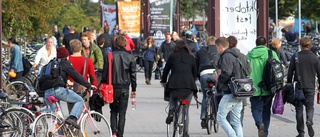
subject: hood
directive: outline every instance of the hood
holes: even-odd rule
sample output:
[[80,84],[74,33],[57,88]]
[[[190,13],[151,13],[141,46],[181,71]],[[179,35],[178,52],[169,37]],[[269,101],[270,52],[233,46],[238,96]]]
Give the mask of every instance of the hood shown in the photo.
[[236,57],[237,59],[238,57],[238,53],[237,55],[236,51],[232,50],[228,48],[228,49],[225,50],[221,56],[224,54],[229,53]]
[[254,58],[269,58],[266,56],[268,56],[267,52],[269,49],[268,47],[261,45],[259,46],[258,46],[254,48],[249,52],[247,56],[248,56],[248,57],[253,59]]

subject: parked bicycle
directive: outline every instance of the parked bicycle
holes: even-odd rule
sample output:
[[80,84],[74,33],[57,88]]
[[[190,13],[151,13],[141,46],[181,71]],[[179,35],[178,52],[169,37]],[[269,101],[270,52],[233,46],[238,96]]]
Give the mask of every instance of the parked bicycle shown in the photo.
[[211,80],[210,80],[206,82],[208,83],[208,88],[206,90],[207,98],[206,100],[207,102],[205,118],[206,120],[206,125],[207,133],[210,134],[211,134],[212,130],[212,126],[214,128],[214,132],[217,133],[218,131],[219,126],[217,121],[217,117],[218,105],[219,103],[217,94],[215,84],[215,82]]

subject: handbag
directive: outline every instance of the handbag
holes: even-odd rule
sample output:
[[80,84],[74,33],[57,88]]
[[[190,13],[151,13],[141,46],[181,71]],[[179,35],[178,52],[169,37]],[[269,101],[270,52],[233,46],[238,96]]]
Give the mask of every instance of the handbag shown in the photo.
[[253,96],[253,95],[256,91],[256,90],[253,85],[253,79],[250,77],[249,77],[240,60],[237,57],[237,59],[240,64],[240,66],[247,77],[245,78],[241,78],[237,79],[233,77],[231,79],[230,83],[228,85],[229,88],[233,96],[233,97],[238,98],[245,98]]
[[284,104],[282,95],[282,91],[280,90],[281,91],[277,92],[273,103],[272,110],[273,114],[280,114],[282,115],[284,111]]
[[[86,87],[76,82],[74,82],[73,89],[73,91],[79,94],[83,94],[85,92],[86,88]],[[82,75],[85,79],[85,75],[87,63],[87,57],[84,57],[84,63],[83,68]],[[85,95],[80,95],[83,96]]]
[[99,88],[100,92],[102,96],[102,98],[104,101],[104,102],[108,103],[112,103],[114,100],[114,92],[112,84],[112,52],[108,52],[108,83],[106,84],[107,83],[102,83]]

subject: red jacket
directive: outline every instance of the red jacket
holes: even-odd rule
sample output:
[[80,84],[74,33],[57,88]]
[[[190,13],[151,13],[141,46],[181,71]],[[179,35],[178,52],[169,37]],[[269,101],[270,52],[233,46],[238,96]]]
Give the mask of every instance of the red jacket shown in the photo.
[[[93,64],[90,58],[87,58],[87,60],[85,76],[86,77],[84,77],[87,81],[89,76],[90,79],[90,83],[95,86],[97,87],[98,84],[97,83],[96,74],[95,76],[94,68]],[[73,65],[74,69],[82,75],[83,71],[84,60],[84,56],[71,56],[73,55],[69,56],[69,62]],[[70,77],[68,77],[68,81],[69,80],[73,82],[73,79]]]
[[132,51],[136,48],[135,47],[133,40],[127,35],[124,35],[125,39],[126,37],[127,43],[125,49],[128,51]]

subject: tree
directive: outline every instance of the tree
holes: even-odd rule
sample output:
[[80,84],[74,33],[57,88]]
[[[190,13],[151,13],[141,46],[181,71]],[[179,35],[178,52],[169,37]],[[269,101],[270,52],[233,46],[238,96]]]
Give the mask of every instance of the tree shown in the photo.
[[[295,0],[290,1],[286,0],[278,0],[278,19],[283,19],[285,18],[293,15],[296,7],[297,7],[297,2],[299,1]],[[269,16],[271,19],[275,19],[276,14],[275,11],[275,0],[269,0]]]
[[26,36],[36,36],[44,32],[48,32],[52,28],[48,24],[47,20],[52,18],[58,16],[62,6],[63,6],[64,0],[3,0],[3,7],[2,11],[3,17],[3,32],[5,37],[18,36],[22,35]]
[[207,10],[208,4],[208,0],[183,0],[179,1],[181,2],[181,16],[186,19],[194,19],[198,14],[198,16],[202,16],[203,9],[205,9],[206,12]]

